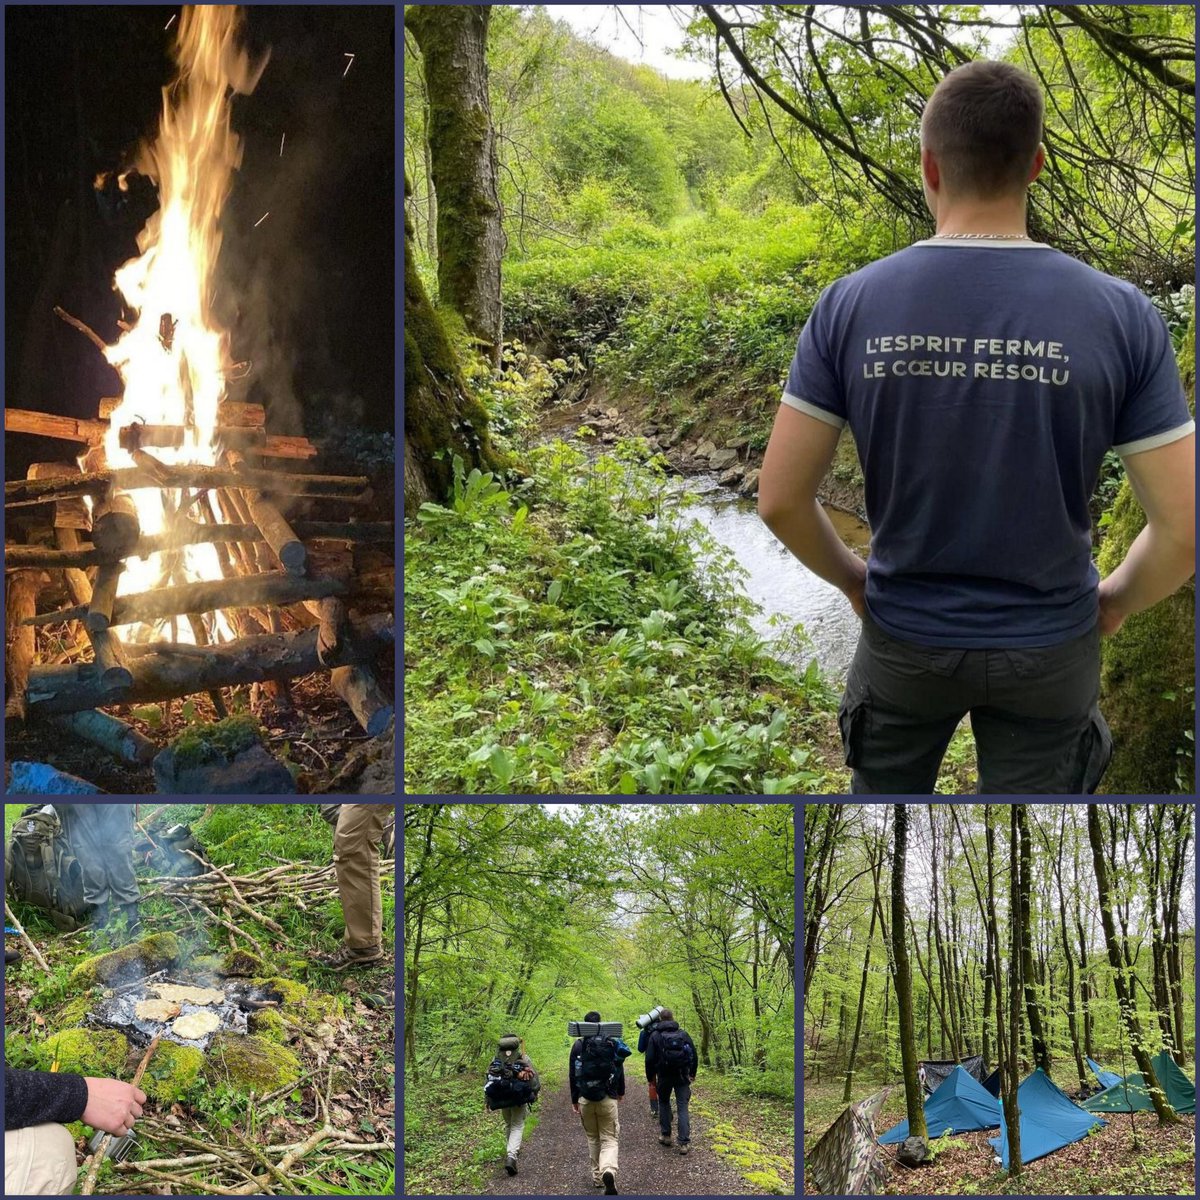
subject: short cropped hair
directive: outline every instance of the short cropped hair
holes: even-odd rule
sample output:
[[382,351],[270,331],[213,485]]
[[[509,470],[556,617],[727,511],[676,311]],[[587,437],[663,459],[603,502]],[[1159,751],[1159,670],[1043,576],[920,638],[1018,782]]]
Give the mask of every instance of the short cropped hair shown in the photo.
[[600,1012],[593,1010],[585,1014],[584,1020],[590,1022],[599,1022],[601,1019]]
[[1030,74],[1008,63],[976,60],[952,70],[935,88],[924,109],[921,125],[923,145],[934,154],[949,193],[980,198],[1023,191],[1042,136],[1044,104],[1040,86]]
[[665,1008],[660,1011],[659,1018],[660,1021],[669,1021],[675,1019],[672,1010]]

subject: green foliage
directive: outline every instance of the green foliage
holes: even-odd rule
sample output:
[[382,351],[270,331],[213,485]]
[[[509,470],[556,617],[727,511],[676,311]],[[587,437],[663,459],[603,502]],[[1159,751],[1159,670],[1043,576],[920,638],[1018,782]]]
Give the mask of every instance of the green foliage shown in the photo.
[[749,631],[733,565],[700,530],[680,517],[682,499],[667,487],[661,465],[632,441],[589,461],[582,451],[555,442],[530,453],[528,478],[507,489],[490,473],[457,474],[448,506],[425,505],[407,539],[406,765],[410,788],[421,791],[516,792],[653,790],[656,777],[684,790],[820,791],[824,775],[809,756],[803,717],[827,710],[832,697],[817,675],[801,676],[768,655],[768,647]]

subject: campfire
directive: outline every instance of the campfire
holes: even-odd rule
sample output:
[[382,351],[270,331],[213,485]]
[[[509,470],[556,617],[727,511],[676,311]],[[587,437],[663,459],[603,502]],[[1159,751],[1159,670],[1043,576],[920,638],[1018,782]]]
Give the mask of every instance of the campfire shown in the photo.
[[[38,462],[4,489],[10,529],[30,506],[45,518],[25,523],[25,544],[6,543],[9,718],[89,713],[97,707],[207,694],[218,718],[229,715],[222,688],[255,684],[282,707],[289,707],[287,680],[323,669],[366,733],[381,733],[393,710],[369,663],[393,638],[394,564],[376,546],[393,544],[393,524],[354,519],[371,494],[366,476],[314,474],[304,468],[318,450],[307,438],[267,433],[264,407],[230,398],[228,384],[253,370],[253,364],[237,361],[213,311],[214,273],[221,242],[219,219],[243,151],[230,125],[231,95],[252,92],[266,65],[238,47],[237,9],[218,5],[185,8],[176,32],[177,79],[165,90],[157,137],[142,150],[136,169],[158,183],[159,206],[138,237],[139,254],[117,270],[114,283],[125,310],[113,345],[59,308],[57,314],[91,338],[122,379],[121,395],[100,399],[94,420],[6,408],[4,429],[82,444],[76,461]],[[38,638],[38,631],[57,626],[61,636]]]

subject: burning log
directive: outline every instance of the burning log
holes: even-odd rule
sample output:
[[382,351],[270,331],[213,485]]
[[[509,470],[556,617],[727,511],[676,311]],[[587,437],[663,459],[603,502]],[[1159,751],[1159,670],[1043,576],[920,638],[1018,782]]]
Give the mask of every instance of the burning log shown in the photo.
[[49,582],[49,575],[43,571],[19,571],[9,577],[6,608],[8,652],[5,659],[6,678],[10,689],[5,708],[5,717],[24,721],[27,711],[27,684],[34,658],[34,631],[23,622],[36,612],[37,596],[43,586]]
[[113,623],[114,607],[116,603],[116,593],[120,576],[124,568],[122,562],[104,566],[99,569],[91,602],[85,612],[81,612],[82,605],[72,610],[64,610],[72,613],[71,620],[83,618],[86,628],[90,631],[107,631]]
[[[217,422],[218,426],[233,426],[247,428],[265,426],[265,410],[262,405],[224,400],[218,406]],[[106,423],[124,402],[124,397],[103,397],[99,403],[99,417]]]
[[[306,549],[274,503],[256,489],[246,487],[241,494],[250,516],[284,568],[292,574],[303,576],[307,557]],[[229,463],[240,476],[248,472],[243,456],[237,450],[227,450],[225,456]]]
[[334,689],[350,708],[363,730],[373,737],[383,732],[394,713],[393,701],[383,692],[371,667],[363,665],[335,667],[331,673],[331,683]]
[[177,488],[238,488],[251,487],[271,493],[311,497],[325,497],[363,503],[370,498],[369,481],[365,476],[337,476],[297,474],[248,468],[240,472],[195,464],[164,466],[168,481],[164,484],[139,467],[89,472],[73,478],[10,481],[5,483],[5,505],[10,506],[34,504],[68,497],[86,495],[100,496],[111,488],[126,490],[167,486]]
[[118,559],[129,556],[140,539],[140,526],[135,505],[128,495],[103,496],[96,502],[93,514],[93,544],[97,550]]
[[97,710],[84,710],[52,718],[54,723],[66,732],[83,739],[108,751],[122,761],[137,764],[148,764],[159,750],[154,743],[128,724]]
[[[214,610],[253,607],[263,604],[287,605],[303,600],[343,594],[349,590],[347,583],[332,579],[311,580],[281,572],[180,584],[114,598],[110,606],[110,620],[96,628],[156,621],[179,615],[207,613]],[[87,614],[82,606],[27,617],[24,623],[32,625],[52,624],[59,621],[83,619]],[[96,598],[104,572],[120,568],[106,566],[101,568],[90,611],[96,611]]]
[[[268,457],[306,459],[316,456],[317,448],[305,437],[267,434],[260,423],[243,413],[233,414],[237,419],[226,424],[224,404],[219,412],[214,438],[225,444],[250,450]],[[28,434],[93,445],[101,443],[109,432],[110,422],[106,419],[85,419],[20,409],[5,408],[5,431]],[[184,426],[139,424],[135,423],[121,428],[119,436],[124,449],[133,444],[162,447],[179,447],[185,443],[188,431]],[[244,409],[262,409],[256,405],[240,405]]]
[[[170,647],[131,657],[132,686],[126,690],[106,687],[99,678],[81,679],[72,667],[40,666],[30,669],[25,698],[28,712],[39,715],[73,712],[113,704],[160,700],[193,694],[213,688],[236,686],[271,679],[290,679],[321,670],[316,647],[316,628],[297,633],[261,635],[203,649]],[[380,613],[352,623],[345,654],[348,663],[365,662],[394,642],[394,623],[391,613]]]
[[[210,524],[183,520],[167,533],[141,537],[129,553],[133,556],[145,558],[162,551],[199,543],[254,542],[260,538],[260,532],[254,524]],[[87,568],[117,561],[121,556],[80,546],[76,537],[70,546],[63,544],[56,550],[38,546],[9,545],[5,547],[5,565],[7,569],[42,567],[49,569]],[[357,544],[378,543],[391,544],[395,538],[393,522],[362,522],[351,525],[339,522],[297,520],[289,523],[297,536],[307,541],[340,541]]]

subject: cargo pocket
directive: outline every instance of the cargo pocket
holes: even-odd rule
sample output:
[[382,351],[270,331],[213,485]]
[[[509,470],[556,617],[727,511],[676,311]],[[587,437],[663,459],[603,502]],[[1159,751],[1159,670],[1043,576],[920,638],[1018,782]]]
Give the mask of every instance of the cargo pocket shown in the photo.
[[863,747],[869,715],[870,696],[867,689],[852,670],[842,702],[839,707],[838,718],[846,765],[852,768],[859,768],[862,764]]
[[1094,794],[1111,760],[1113,749],[1112,736],[1105,720],[1098,708],[1092,708],[1089,723],[1082,736],[1080,748],[1080,790],[1082,794]]

